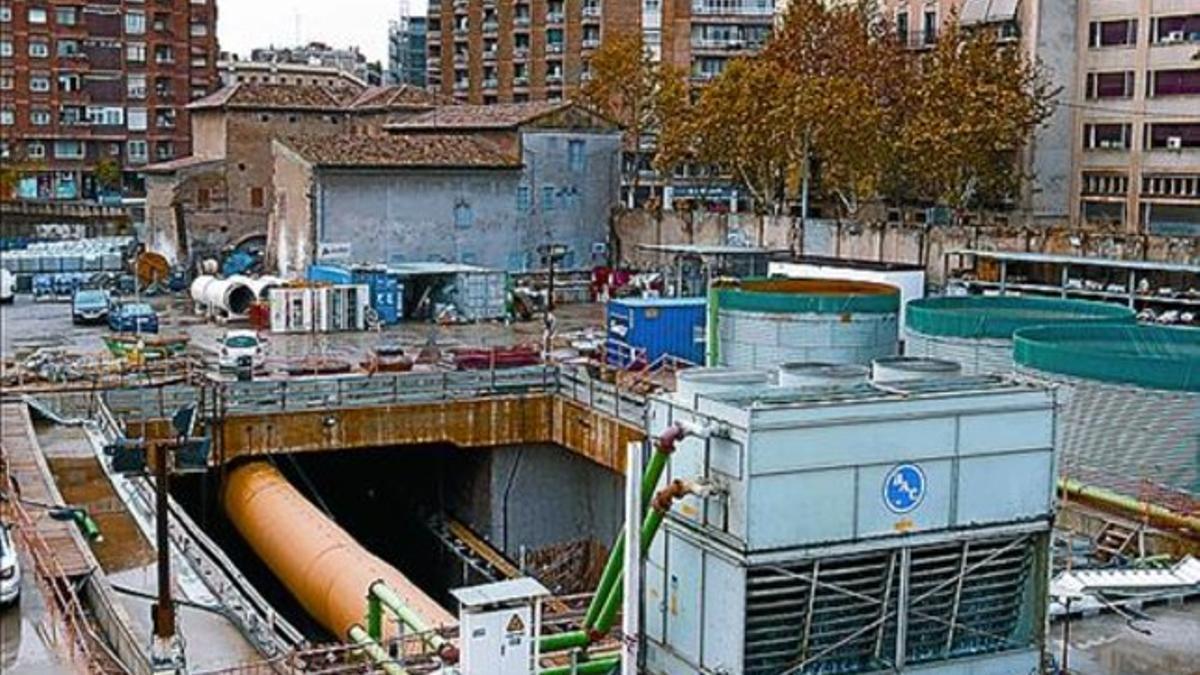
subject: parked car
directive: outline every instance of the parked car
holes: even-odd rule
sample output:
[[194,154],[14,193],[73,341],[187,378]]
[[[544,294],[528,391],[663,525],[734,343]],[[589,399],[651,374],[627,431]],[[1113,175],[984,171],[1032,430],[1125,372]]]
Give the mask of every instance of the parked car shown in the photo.
[[21,582],[21,567],[11,534],[12,525],[0,522],[0,607],[7,607],[15,604],[19,601]]
[[126,303],[118,306],[109,313],[108,320],[109,327],[115,331],[133,333],[157,333],[159,327],[158,316],[150,305],[143,303]]
[[16,277],[8,269],[0,268],[0,304],[5,304],[14,302],[15,297]]
[[74,293],[72,299],[72,320],[74,324],[101,323],[107,320],[112,304],[112,299],[107,291],[94,289],[81,289]]
[[243,369],[248,368],[255,369],[259,368],[264,364],[266,353],[266,341],[254,330],[229,330],[221,337],[218,364],[221,369]]

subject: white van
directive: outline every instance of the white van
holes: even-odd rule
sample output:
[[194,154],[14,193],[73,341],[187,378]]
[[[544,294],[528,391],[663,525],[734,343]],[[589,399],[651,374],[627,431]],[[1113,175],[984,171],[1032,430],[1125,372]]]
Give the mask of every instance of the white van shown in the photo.
[[5,268],[0,268],[0,303],[9,303],[14,302],[16,281],[15,275]]

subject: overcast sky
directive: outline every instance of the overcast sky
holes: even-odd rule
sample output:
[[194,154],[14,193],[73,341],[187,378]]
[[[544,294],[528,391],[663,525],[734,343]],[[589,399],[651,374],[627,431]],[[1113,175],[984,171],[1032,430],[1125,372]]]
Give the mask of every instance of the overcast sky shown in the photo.
[[[359,46],[369,60],[380,60],[386,69],[387,54],[387,22],[399,15],[402,0],[218,0],[218,33],[221,49],[246,57],[253,48],[272,44],[280,46],[313,41],[322,41],[338,47]],[[426,0],[408,0],[409,14],[424,15]]]

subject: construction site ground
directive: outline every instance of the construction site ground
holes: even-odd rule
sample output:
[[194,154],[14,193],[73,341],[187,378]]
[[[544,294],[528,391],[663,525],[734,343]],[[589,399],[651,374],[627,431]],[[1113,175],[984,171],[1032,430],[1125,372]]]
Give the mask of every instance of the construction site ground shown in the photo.
[[[427,322],[408,321],[376,331],[312,334],[269,334],[269,361],[280,361],[314,355],[340,357],[356,363],[373,347],[381,344],[397,344],[416,349],[431,343],[445,348],[457,346],[478,347],[504,346],[523,343],[542,344],[544,323],[538,318],[531,321],[514,322],[492,321],[454,325],[437,325]],[[7,359],[16,358],[43,347],[61,347],[72,351],[101,354],[106,350],[102,338],[111,332],[106,325],[77,326],[72,324],[70,302],[37,302],[26,295],[18,296],[14,304],[0,306],[0,355]],[[159,313],[161,334],[186,333],[191,339],[191,346],[202,355],[215,356],[220,336],[229,328],[247,328],[245,321],[226,324],[207,320],[192,313],[190,302],[173,296],[146,299]],[[603,327],[603,305],[593,303],[562,305],[555,310],[555,334],[562,337],[590,328],[598,330]]]

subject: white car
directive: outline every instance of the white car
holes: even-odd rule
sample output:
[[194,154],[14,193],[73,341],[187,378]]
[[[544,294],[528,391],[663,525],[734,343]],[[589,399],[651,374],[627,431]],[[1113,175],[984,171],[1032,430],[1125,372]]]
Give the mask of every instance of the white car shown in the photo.
[[0,607],[7,607],[15,604],[19,600],[21,583],[21,570],[17,552],[15,548],[11,534],[11,525],[0,523]]
[[262,367],[265,361],[266,353],[266,341],[254,330],[232,330],[225,333],[220,342],[220,349],[218,359],[218,364],[221,369],[233,370],[248,367],[255,369]]
[[15,297],[16,277],[8,269],[0,268],[0,303],[10,303],[14,301]]

